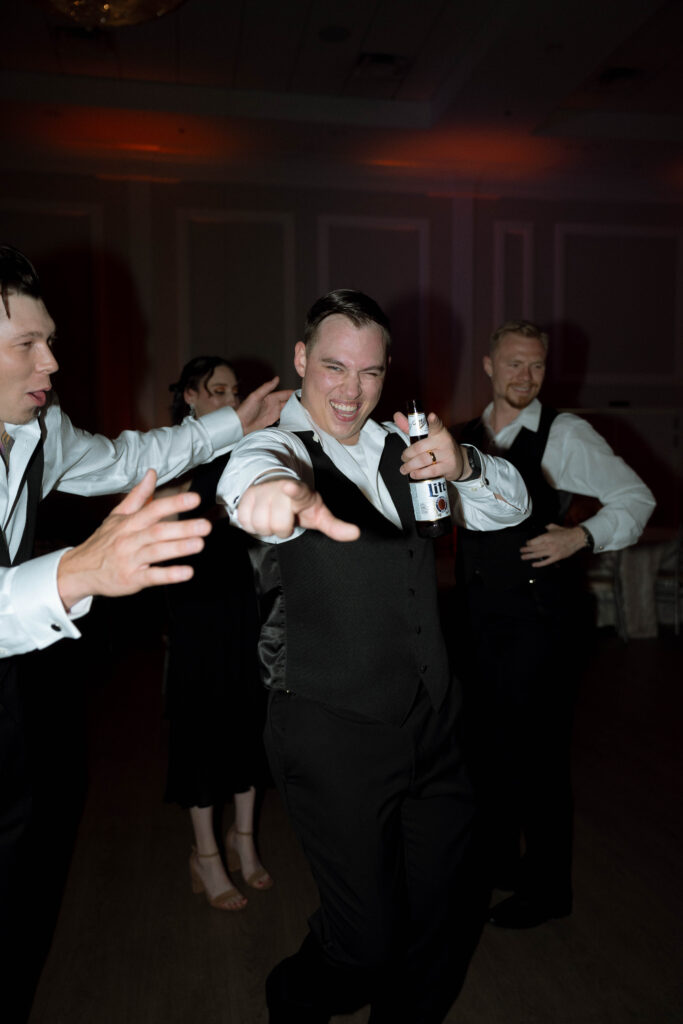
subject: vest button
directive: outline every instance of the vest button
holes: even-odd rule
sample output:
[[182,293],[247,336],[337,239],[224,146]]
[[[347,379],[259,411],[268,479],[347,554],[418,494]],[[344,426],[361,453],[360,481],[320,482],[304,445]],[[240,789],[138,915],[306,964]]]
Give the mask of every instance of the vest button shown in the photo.
[[419,625],[417,625],[415,630],[416,634],[420,634],[422,631],[421,626]]
[[528,581],[529,584],[535,584],[536,582],[536,578],[529,578]]
[[410,558],[413,558],[414,556],[414,550],[412,549],[408,549],[408,553]]
[[416,593],[415,588],[409,587],[408,590],[409,595],[412,597],[414,597]]
[[423,675],[427,672],[428,666],[429,665],[421,665],[420,668],[420,674]]

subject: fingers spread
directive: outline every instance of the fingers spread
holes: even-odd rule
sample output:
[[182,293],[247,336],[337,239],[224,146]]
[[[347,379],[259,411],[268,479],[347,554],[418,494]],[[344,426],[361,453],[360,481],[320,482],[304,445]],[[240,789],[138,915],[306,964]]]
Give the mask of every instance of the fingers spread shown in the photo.
[[357,539],[360,530],[355,525],[346,523],[333,516],[318,493],[313,491],[302,481],[282,478],[253,485],[245,492],[238,506],[238,518],[242,527],[249,532],[263,537],[276,536],[283,539],[290,537],[297,526],[307,529],[317,529],[336,540],[344,541]]
[[309,499],[299,511],[298,516],[298,522],[303,527],[317,530],[334,540],[346,542],[356,540],[360,535],[360,531],[357,526],[339,519],[333,515],[323,501],[321,496],[316,492],[310,492],[307,487]]
[[275,377],[256,388],[249,397],[254,398],[260,401],[267,395],[276,388],[279,381],[279,376],[275,376]]
[[142,479],[114,509],[114,513],[129,514],[137,512],[144,506],[151,497],[156,486],[156,472],[152,469],[148,469]]
[[[193,492],[186,492],[157,499],[150,501],[137,511],[128,515],[128,527],[130,531],[146,529],[161,521],[192,509],[198,506],[200,502],[199,496]],[[121,515],[123,503],[111,512],[111,516]],[[186,522],[196,522],[208,523],[208,520],[189,520]],[[209,528],[206,532],[210,532],[210,523]]]
[[316,520],[316,524],[314,528],[321,532],[333,540],[340,542],[348,542],[357,540],[360,536],[360,530],[357,525],[341,520],[336,517],[323,505]]
[[[202,537],[190,537],[183,539],[156,541],[151,540],[147,543],[136,544],[131,547],[129,556],[130,566],[133,571],[144,571],[158,563],[194,555],[201,551],[205,545]],[[143,586],[150,585],[144,581]]]
[[193,568],[189,566],[173,566],[165,567],[151,566],[140,575],[144,580],[142,587],[148,587],[178,583],[191,579],[194,574]]

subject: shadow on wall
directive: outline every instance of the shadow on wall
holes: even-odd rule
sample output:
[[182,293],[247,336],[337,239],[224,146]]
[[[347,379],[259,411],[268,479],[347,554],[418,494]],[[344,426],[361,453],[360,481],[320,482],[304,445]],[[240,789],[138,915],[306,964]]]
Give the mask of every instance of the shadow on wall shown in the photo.
[[584,414],[586,418],[614,449],[638,474],[653,492],[657,505],[648,523],[649,527],[674,527],[683,521],[683,480],[662,457],[656,445],[645,432],[639,432],[624,415],[606,412]]
[[[46,306],[57,326],[56,356],[60,367],[53,381],[63,410],[77,427],[114,437],[124,429],[140,426],[136,410],[138,389],[147,371],[146,340],[148,328],[130,272],[118,257],[106,252],[94,252],[86,247],[59,248],[35,257]],[[116,497],[85,498],[54,491],[40,505],[37,529],[37,552],[42,553],[81,542],[92,532],[120,499]]]
[[76,426],[113,437],[125,428],[139,427],[136,396],[148,370],[146,347],[148,327],[129,268],[116,256],[106,251],[95,252],[86,248],[58,249],[36,259],[47,307],[58,327],[58,341],[56,353],[60,366],[55,385],[63,407]]
[[284,374],[284,368],[273,368],[272,364],[247,356],[238,355],[234,358],[228,352],[225,357],[233,368],[238,380],[241,398],[243,399],[251,393],[254,389],[277,375],[282,379],[279,387],[286,387],[282,382]]
[[391,362],[384,389],[375,417],[381,420],[391,420],[395,411],[405,411],[406,402],[413,397],[421,398],[427,411],[437,412],[448,425],[452,417],[453,398],[460,366],[462,362],[463,342],[462,330],[449,303],[432,293],[411,293],[384,307],[391,322],[392,343],[390,351]]
[[591,341],[581,327],[569,320],[563,320],[550,325],[547,329],[549,340],[547,368],[541,396],[543,403],[556,407],[577,408],[582,404],[581,396],[588,370],[588,359]]
[[[676,526],[683,516],[683,480],[680,473],[663,456],[660,445],[670,445],[672,440],[667,438],[665,420],[659,419],[656,423],[661,430],[654,437],[651,432],[652,421],[639,415],[639,402],[635,401],[631,409],[631,402],[627,399],[605,397],[596,411],[590,409],[582,410],[589,392],[589,354],[594,342],[579,325],[569,319],[552,324],[548,330],[550,337],[548,368],[541,397],[544,402],[557,408],[575,410],[592,424],[610,445],[641,477],[655,495],[657,506],[649,522],[650,526]],[[614,369],[618,371],[619,352],[614,348]]]

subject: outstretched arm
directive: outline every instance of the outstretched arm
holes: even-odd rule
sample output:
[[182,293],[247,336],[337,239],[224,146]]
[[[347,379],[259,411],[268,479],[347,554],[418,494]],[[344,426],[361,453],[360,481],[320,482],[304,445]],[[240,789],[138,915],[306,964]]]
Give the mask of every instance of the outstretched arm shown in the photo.
[[360,534],[359,526],[337,519],[329,510],[319,494],[302,481],[290,478],[269,479],[261,483],[256,483],[247,488],[238,505],[237,516],[240,524],[247,532],[264,537],[274,536],[284,538],[290,537],[296,527],[318,530],[337,542],[357,540]]
[[155,563],[196,554],[204,545],[203,537],[211,531],[211,524],[205,519],[179,520],[168,521],[168,517],[195,508],[200,502],[199,496],[190,492],[151,501],[156,483],[156,472],[149,469],[143,478],[85,542],[64,553],[57,568],[57,587],[64,606],[68,610],[84,598],[96,595],[119,596],[134,593],[146,587],[181,582],[190,578],[194,572],[190,566],[160,566]]

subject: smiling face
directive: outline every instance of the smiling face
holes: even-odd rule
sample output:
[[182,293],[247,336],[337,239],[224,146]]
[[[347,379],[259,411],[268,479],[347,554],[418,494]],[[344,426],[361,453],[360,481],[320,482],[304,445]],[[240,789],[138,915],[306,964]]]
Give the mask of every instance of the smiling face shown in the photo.
[[46,402],[48,392],[51,388],[50,375],[57,371],[58,365],[52,352],[55,325],[41,300],[11,292],[8,298],[10,317],[6,314],[4,306],[0,303],[0,420],[6,423],[21,424],[29,422]]
[[238,408],[240,403],[238,382],[235,373],[228,365],[218,365],[206,381],[201,382],[198,389],[187,388],[184,393],[185,402],[194,408],[197,416],[202,416],[212,411],[225,407]]
[[508,412],[519,411],[527,407],[538,394],[544,379],[546,362],[546,352],[541,340],[510,332],[500,339],[492,356],[484,356],[484,368],[492,383],[494,403],[497,408]]
[[358,328],[343,314],[332,314],[324,319],[317,328],[314,341],[310,343],[308,353],[303,341],[296,344],[294,365],[302,380],[302,404],[319,428],[347,446],[356,444],[363,426],[377,404],[381,395],[387,365],[386,346],[382,328],[375,322]]

